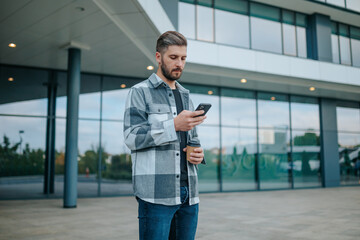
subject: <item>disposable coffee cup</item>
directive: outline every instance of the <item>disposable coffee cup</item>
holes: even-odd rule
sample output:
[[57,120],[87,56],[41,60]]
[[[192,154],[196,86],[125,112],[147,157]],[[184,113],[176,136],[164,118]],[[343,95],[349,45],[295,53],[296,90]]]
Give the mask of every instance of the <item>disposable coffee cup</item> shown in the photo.
[[197,148],[199,148],[201,145],[197,143],[194,143],[190,142],[187,145],[186,157],[187,155],[186,159],[189,161],[191,156],[190,155],[193,151],[194,153],[194,149]]

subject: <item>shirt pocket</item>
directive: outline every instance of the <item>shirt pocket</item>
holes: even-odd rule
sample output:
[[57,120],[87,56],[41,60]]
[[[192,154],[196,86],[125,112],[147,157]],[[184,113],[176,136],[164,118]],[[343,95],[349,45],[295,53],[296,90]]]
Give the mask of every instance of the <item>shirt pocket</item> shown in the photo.
[[169,106],[161,104],[153,104],[148,106],[148,119],[149,123],[160,122],[168,120],[169,116],[170,110]]

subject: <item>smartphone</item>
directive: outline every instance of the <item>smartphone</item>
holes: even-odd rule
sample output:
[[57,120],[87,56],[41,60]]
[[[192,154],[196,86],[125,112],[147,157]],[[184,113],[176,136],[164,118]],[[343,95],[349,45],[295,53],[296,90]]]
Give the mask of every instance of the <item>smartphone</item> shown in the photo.
[[212,105],[208,103],[200,103],[196,109],[195,111],[202,110],[204,110],[204,113],[200,115],[195,116],[197,117],[200,116],[204,116],[208,111],[211,107]]

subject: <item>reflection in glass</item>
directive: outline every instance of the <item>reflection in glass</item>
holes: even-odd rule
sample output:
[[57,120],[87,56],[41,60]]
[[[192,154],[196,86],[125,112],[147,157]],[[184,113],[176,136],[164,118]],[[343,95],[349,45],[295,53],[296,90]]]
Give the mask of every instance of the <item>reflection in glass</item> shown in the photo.
[[201,144],[201,145],[204,150],[206,165],[200,164],[198,165],[199,171],[198,170],[199,184],[199,191],[203,192],[210,191],[219,191],[219,162],[220,146],[219,127],[212,127],[201,125],[197,128],[197,130]]
[[258,107],[259,123],[259,127],[279,128],[284,129],[289,129],[289,103],[285,95],[273,94],[265,94],[259,93]]
[[360,110],[357,108],[336,107],[337,120],[337,124],[338,130],[339,131],[360,132]]
[[124,144],[123,131],[123,122],[113,122],[103,121],[102,126],[102,155],[103,159],[102,166],[102,173],[101,194],[104,195],[133,194],[132,183],[132,165],[130,151]]
[[209,41],[214,41],[213,37],[214,37],[213,15],[213,13],[214,9],[212,8],[200,6],[199,5],[196,7],[197,11],[197,38],[198,40]]
[[338,135],[339,146],[339,150],[340,178],[341,178],[340,183],[342,185],[356,184],[360,184],[360,134],[343,133],[339,132]]
[[179,2],[179,32],[181,32],[186,38],[195,39],[195,6],[194,4],[190,4]]
[[291,188],[291,172],[289,168],[290,158],[289,159],[290,152],[288,152],[289,147],[289,130],[284,127],[279,127],[271,129],[259,129],[259,160],[260,186],[261,189],[268,189]]
[[297,26],[296,29],[297,40],[298,56],[300,57],[307,58],[307,50],[306,33],[306,28]]
[[35,100],[22,101],[16,102],[6,103],[0,104],[0,113],[3,114],[12,114],[31,115],[46,116],[47,114],[47,105],[48,99],[37,99]]
[[10,117],[0,116],[0,126],[7,126],[0,128],[0,199],[22,198],[37,197],[42,197],[45,154],[45,142],[46,118],[14,117]]
[[294,186],[295,188],[304,187],[317,187],[321,186],[320,149],[320,134],[318,131],[314,132],[308,131],[293,131],[292,134],[293,139],[292,160],[292,164],[289,164],[289,170],[292,166],[293,172]]
[[256,190],[255,169],[255,159],[257,151],[256,138],[256,129],[233,128],[223,127],[222,130],[222,171],[223,189],[224,191],[239,190]]
[[228,96],[221,96],[221,124],[224,126],[248,127],[256,127],[256,103],[253,92],[252,94],[253,99],[251,99],[251,96],[241,96],[241,91],[232,91],[235,93],[240,92],[239,96],[233,95],[233,98],[230,93],[231,90],[225,90],[221,93]]
[[295,30],[295,26],[287,24],[282,24],[283,30],[283,40],[284,54],[294,56],[296,56],[296,39]]
[[210,103],[212,106],[206,115],[207,117],[204,122],[203,125],[206,124],[206,125],[210,124],[214,124],[218,125],[219,123],[219,96],[213,95],[209,95],[194,93],[190,93],[190,97],[193,102],[195,108],[201,103]]
[[282,53],[281,27],[281,24],[278,22],[262,19],[254,17],[251,17],[251,45],[253,49],[261,50],[266,51],[277,53]]
[[346,0],[346,6],[349,10],[350,9],[360,12],[360,1],[358,0]]
[[331,35],[332,49],[332,56],[333,60],[331,60],[335,63],[340,63],[339,56],[339,46],[338,35],[333,34]]
[[90,93],[80,94],[79,99],[79,118],[91,118],[100,119],[100,92],[95,92],[97,93]]
[[350,65],[351,65],[351,58],[350,45],[350,41],[348,37],[339,36],[340,46],[340,54],[341,64]]
[[249,18],[248,16],[221,10],[215,10],[215,35],[216,33],[215,39],[217,43],[227,44],[242,47],[249,48]]
[[292,128],[295,129],[313,129],[318,130],[320,129],[319,110],[319,105],[317,104],[311,103],[291,102],[291,114]]
[[128,95],[129,90],[128,88],[126,89],[112,90],[108,91],[104,91],[103,94],[102,118],[105,119],[116,119],[120,120],[123,119],[124,115],[125,107],[125,103],[127,95]]
[[[351,43],[352,57],[352,62],[353,66],[355,66],[360,67],[360,40],[355,39],[351,39]],[[360,1],[359,2],[360,4]]]
[[345,7],[345,3],[344,0],[326,0],[327,3],[343,7]]

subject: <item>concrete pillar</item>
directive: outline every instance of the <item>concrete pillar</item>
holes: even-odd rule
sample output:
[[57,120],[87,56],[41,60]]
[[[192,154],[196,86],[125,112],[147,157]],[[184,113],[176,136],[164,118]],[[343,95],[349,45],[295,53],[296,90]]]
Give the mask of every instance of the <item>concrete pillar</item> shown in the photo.
[[64,208],[75,208],[77,205],[77,188],[78,166],[78,124],[79,104],[80,84],[81,62],[81,50],[76,48],[68,48],[68,66],[67,89],[67,105],[66,128],[65,158],[65,165],[64,188]]

